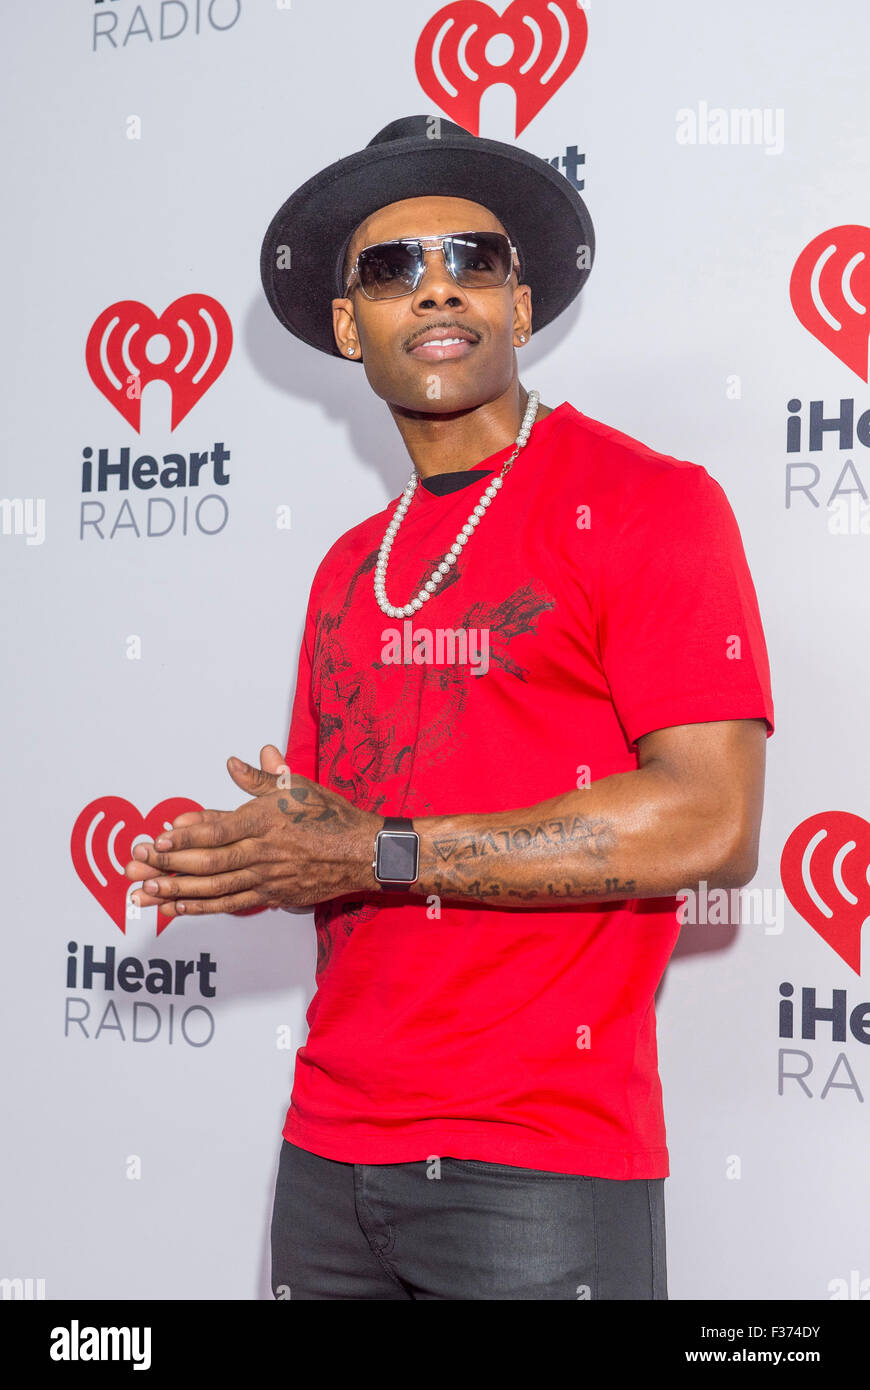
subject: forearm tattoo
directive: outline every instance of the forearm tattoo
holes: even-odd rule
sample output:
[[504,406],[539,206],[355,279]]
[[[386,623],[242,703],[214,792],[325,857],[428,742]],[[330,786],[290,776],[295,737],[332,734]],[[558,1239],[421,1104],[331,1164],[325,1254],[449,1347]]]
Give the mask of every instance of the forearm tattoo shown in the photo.
[[[567,902],[589,897],[629,897],[635,889],[635,881],[600,875],[617,844],[616,830],[608,820],[577,815],[527,824],[485,829],[456,836],[434,837],[428,864],[421,864],[421,879],[440,895],[467,897],[483,900],[493,897]],[[564,847],[576,861],[577,852],[588,855],[599,871],[594,881],[578,879],[574,874],[561,872],[559,849]],[[516,886],[517,877],[527,886]],[[510,866],[504,859],[510,855]]]

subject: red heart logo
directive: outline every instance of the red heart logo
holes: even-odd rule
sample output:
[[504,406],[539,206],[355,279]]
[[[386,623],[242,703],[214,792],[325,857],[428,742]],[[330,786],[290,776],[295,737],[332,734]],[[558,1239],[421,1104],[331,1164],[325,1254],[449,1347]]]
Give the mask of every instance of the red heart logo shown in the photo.
[[[124,873],[125,866],[132,858],[133,845],[143,839],[152,841],[171,827],[173,819],[185,812],[202,810],[200,804],[183,797],[169,798],[156,805],[145,817],[127,799],[104,795],[86,806],[75,822],[71,838],[72,861],[79,878],[122,932],[126,933],[126,899],[134,883]],[[160,934],[175,919],[158,908],[156,936]],[[236,916],[248,916],[264,911],[266,907],[254,907],[229,914]]]
[[[203,809],[197,802],[181,797],[167,799],[155,806],[144,818],[127,799],[105,795],[92,801],[77,818],[71,835],[71,851],[74,867],[80,879],[122,932],[126,932],[126,899],[133,882],[124,875],[124,867],[132,858],[133,845],[144,838],[152,841],[171,826],[173,819],[186,811],[197,811]],[[157,908],[157,936],[174,920]]]
[[859,225],[843,225],[822,233],[811,241],[797,259],[790,280],[791,303],[800,322],[824,346],[866,383],[870,377],[868,370],[868,344],[870,340],[870,228]]
[[[141,391],[150,381],[161,380],[169,384],[172,400],[170,429],[175,429],[223,371],[230,354],[233,339],[231,322],[223,306],[211,296],[191,293],[174,301],[159,318],[145,305],[135,300],[121,301],[106,308],[90,327],[86,347],[86,365],[93,383],[138,433],[140,429]],[[169,345],[155,341],[157,334],[165,338]]]
[[870,915],[870,823],[859,816],[841,810],[816,814],[800,824],[789,837],[782,852],[780,870],[783,887],[793,907],[856,974],[861,974],[861,930]]
[[[501,16],[480,0],[457,0],[436,12],[422,30],[415,52],[415,71],[422,88],[454,122],[478,137],[482,96],[492,85],[505,84],[513,89],[516,101],[516,133],[517,137],[576,69],[587,45],[588,27],[585,11],[576,4],[569,5],[555,0],[515,0]],[[503,60],[488,47],[496,36],[508,41],[511,53]]]

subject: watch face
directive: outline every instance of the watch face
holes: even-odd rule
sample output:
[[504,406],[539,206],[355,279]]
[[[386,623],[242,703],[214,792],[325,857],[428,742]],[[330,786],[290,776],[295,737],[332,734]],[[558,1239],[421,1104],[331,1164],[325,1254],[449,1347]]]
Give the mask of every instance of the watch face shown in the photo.
[[376,877],[380,879],[401,881],[411,883],[416,879],[418,868],[418,835],[412,832],[387,831],[379,833],[376,869]]

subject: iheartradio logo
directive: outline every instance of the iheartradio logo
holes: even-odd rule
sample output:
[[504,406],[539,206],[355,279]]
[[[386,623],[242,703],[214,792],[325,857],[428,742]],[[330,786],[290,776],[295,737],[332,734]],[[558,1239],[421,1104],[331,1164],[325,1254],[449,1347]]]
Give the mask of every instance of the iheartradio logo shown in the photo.
[[790,280],[791,303],[800,322],[817,340],[866,383],[870,377],[868,369],[868,348],[870,338],[870,228],[858,225],[843,225],[824,232],[811,241],[797,259]]
[[141,392],[150,381],[160,380],[168,383],[172,398],[170,429],[175,429],[224,370],[232,349],[233,335],[229,314],[215,298],[193,292],[174,301],[159,318],[146,305],[134,300],[121,301],[107,307],[94,322],[87,337],[86,362],[91,381],[134,430],[140,432]]
[[860,816],[839,810],[816,814],[800,824],[789,837],[782,852],[780,870],[784,890],[794,908],[856,974],[861,974],[861,930],[870,913],[870,824]]
[[478,137],[482,95],[492,86],[503,83],[513,90],[516,103],[516,137],[524,130],[578,66],[587,45],[588,28],[585,12],[575,0],[516,0],[500,15],[480,0],[456,0],[437,11],[422,30],[415,52],[415,71],[423,91],[457,124]]
[[[139,887],[139,883],[127,878],[123,870],[132,858],[132,849],[141,842],[151,843],[163,832],[172,828],[172,821],[184,812],[203,810],[199,803],[183,797],[169,798],[157,804],[144,816],[127,799],[104,795],[88,804],[77,818],[71,835],[71,852],[74,868],[81,881],[122,933],[126,933],[128,893]],[[158,937],[174,919],[156,908]],[[258,907],[244,910],[231,915],[246,916],[266,910]]]

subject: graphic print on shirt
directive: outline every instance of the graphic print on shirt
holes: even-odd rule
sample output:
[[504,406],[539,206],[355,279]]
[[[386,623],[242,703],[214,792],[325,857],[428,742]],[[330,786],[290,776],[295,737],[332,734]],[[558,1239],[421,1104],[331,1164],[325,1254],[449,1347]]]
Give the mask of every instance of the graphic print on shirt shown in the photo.
[[[465,739],[461,725],[473,681],[485,680],[489,672],[473,676],[467,664],[394,666],[375,658],[367,667],[351,657],[341,634],[359,585],[374,573],[378,552],[373,549],[351,575],[344,600],[336,612],[318,611],[313,661],[317,679],[316,703],[319,711],[318,779],[364,810],[394,815],[404,814],[406,804],[412,804],[416,815],[432,814],[431,801],[417,789],[416,775],[422,773],[424,786],[432,786],[431,769],[457,753]],[[476,600],[453,627],[488,630],[490,671],[495,665],[516,679],[526,683],[532,673],[511,655],[510,644],[517,636],[535,632],[540,614],[556,606],[554,596],[530,580],[498,603]],[[335,899],[316,906],[317,954],[316,976],[328,965],[337,936],[349,938],[356,926],[372,919],[381,908],[377,902]],[[397,673],[402,683],[386,703],[380,698],[379,683],[385,676],[395,682]],[[414,593],[421,589],[443,557],[439,555],[423,565]],[[439,587],[439,595],[447,591],[462,577],[454,565]]]

